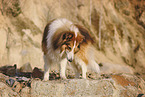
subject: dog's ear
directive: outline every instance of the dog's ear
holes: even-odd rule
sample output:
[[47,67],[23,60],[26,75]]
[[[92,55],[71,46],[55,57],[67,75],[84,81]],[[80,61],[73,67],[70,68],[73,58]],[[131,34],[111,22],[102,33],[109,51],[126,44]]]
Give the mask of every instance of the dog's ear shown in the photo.
[[93,44],[94,41],[92,37],[87,29],[79,25],[75,25],[79,30],[81,34],[83,37],[83,41],[87,43],[87,41],[91,41]]
[[79,34],[76,40],[81,44],[85,39],[85,37],[83,35]]
[[66,38],[66,33],[62,32],[63,33],[57,33],[53,36],[52,41],[53,46],[55,50],[56,49],[59,48],[63,43],[67,41]]

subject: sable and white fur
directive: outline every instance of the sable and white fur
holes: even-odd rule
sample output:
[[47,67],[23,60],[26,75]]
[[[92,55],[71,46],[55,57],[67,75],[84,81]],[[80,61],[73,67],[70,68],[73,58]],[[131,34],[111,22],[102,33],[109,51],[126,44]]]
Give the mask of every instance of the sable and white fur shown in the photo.
[[56,19],[49,22],[45,28],[42,41],[42,48],[44,55],[44,80],[49,80],[49,73],[50,67],[54,65],[55,64],[60,64],[60,75],[62,79],[66,79],[66,77],[65,72],[67,63],[70,62],[70,64],[74,67],[77,79],[78,78],[79,78],[81,70],[82,72],[82,78],[86,79],[86,74],[88,66],[92,66],[91,67],[95,72],[99,73],[100,71],[98,64],[95,61],[94,53],[95,49],[92,44],[93,42],[93,40],[88,31],[83,27],[79,25],[75,24],[68,20],[63,18],[59,19]]

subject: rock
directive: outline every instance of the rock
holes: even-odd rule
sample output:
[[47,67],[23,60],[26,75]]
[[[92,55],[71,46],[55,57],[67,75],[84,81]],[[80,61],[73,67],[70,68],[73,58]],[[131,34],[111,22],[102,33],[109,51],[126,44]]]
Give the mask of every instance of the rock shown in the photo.
[[20,92],[23,86],[23,83],[15,82],[12,88],[12,89],[18,93]]
[[[22,97],[30,97],[28,96],[35,97],[40,97],[44,96],[51,97],[75,97],[144,97],[145,91],[145,81],[141,78],[131,74],[123,73],[119,73],[121,74],[102,75],[100,79],[94,79],[96,80],[88,79],[75,79],[59,80],[43,81],[34,79],[30,81],[31,80],[23,77],[22,79],[24,80],[24,81],[19,83],[17,79],[17,81],[10,77],[6,77],[5,79],[4,75],[1,75],[2,78],[0,78],[0,93],[2,97],[8,97],[15,96],[19,97],[19,95]],[[29,86],[25,84],[24,83],[26,79],[28,83],[29,81],[30,86]],[[12,84],[14,85],[10,86],[12,82]],[[6,79],[6,83],[5,81]]]
[[[22,89],[20,93],[20,96],[23,97],[30,97],[30,88],[28,87],[26,87]],[[31,97],[33,97],[32,95]]]
[[9,79],[5,81],[7,82],[6,83],[11,87],[14,85],[15,81],[14,79]]
[[59,97],[63,97],[64,88],[64,84],[60,82],[56,81],[50,81],[46,82],[42,81],[32,81],[31,86],[32,87],[30,92],[32,96],[33,94],[33,97],[42,96],[51,96],[49,97],[54,96]]
[[124,96],[123,97],[125,96],[126,97],[126,96],[135,97],[138,95],[143,93],[143,94],[145,93],[144,90],[145,86],[144,85],[145,83],[142,78],[139,78],[133,75],[129,74],[119,74],[115,75],[111,75],[113,80],[114,80],[114,85],[115,87],[119,87],[120,88],[115,90],[115,95],[114,93],[115,97],[121,96],[120,97]]
[[[55,71],[51,71],[49,78],[51,80],[56,80],[60,79],[60,73],[59,73]],[[69,78],[70,78],[70,77],[69,76]]]
[[78,96],[76,97],[81,96],[87,96],[85,97],[94,95],[97,96],[101,96],[99,95],[104,96],[112,96],[113,94],[113,86],[109,81],[105,80],[104,81],[100,80],[86,80],[80,79],[76,80],[72,79],[74,80],[70,80],[66,83],[68,84],[65,84],[65,88],[64,91],[65,91],[64,93],[65,97],[68,95],[69,96],[74,96],[72,97]]
[[17,72],[17,76],[20,77],[24,77],[31,78],[32,74],[31,72]]
[[10,87],[11,87],[12,90],[18,93],[19,93],[24,85],[22,84],[24,83],[21,83],[17,82],[15,78],[8,78],[6,79],[5,79],[4,83],[8,85]]
[[38,78],[43,79],[43,75],[44,75],[43,71],[36,67],[35,67],[32,72],[32,77],[34,78]]
[[8,77],[9,76],[7,76],[2,73],[0,73],[0,78],[4,78],[4,79]]
[[45,81],[47,82],[41,81],[33,80],[31,86],[31,95],[35,96],[33,97],[40,96],[46,96],[50,97],[52,96],[67,97],[81,97],[79,96],[88,97],[109,97],[137,97],[137,95],[142,94],[144,94],[145,83],[142,79],[130,74],[118,74],[116,75],[110,75],[111,77],[107,79],[106,78],[98,79],[100,80],[95,80],[75,79],[71,79],[60,81],[61,80],[53,81]]
[[18,82],[26,82],[30,80],[30,78],[22,77],[18,77],[16,78]]
[[[22,88],[26,87],[30,87],[31,82],[30,78],[22,77],[18,77],[14,78],[16,77],[11,77],[5,76],[5,75],[0,73],[0,82],[2,82],[2,83],[7,85],[9,87],[14,91],[18,93],[22,90]],[[2,89],[1,87],[0,90]],[[11,94],[10,96],[12,96]]]
[[24,64],[21,68],[20,66],[20,72],[32,72],[32,68],[30,63],[28,63]]
[[2,73],[9,76],[15,76],[16,75],[16,71],[17,67],[16,65],[12,66],[6,66],[0,67],[0,73]]
[[2,82],[0,82],[0,96],[3,97],[20,97],[17,92],[15,92],[8,86]]

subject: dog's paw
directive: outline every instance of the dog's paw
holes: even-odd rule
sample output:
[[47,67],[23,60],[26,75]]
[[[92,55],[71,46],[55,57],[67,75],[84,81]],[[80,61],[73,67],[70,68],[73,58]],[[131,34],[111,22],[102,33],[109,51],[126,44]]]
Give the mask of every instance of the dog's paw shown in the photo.
[[49,81],[49,79],[44,79],[41,81]]
[[61,80],[67,80],[67,78],[65,77],[61,77]]

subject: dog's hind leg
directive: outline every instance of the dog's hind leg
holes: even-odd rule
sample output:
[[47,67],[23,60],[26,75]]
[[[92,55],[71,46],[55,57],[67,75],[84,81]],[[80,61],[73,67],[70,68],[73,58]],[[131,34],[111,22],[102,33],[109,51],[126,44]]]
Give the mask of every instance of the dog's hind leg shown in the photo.
[[83,64],[81,65],[82,69],[82,78],[85,79],[86,79],[87,68],[86,64]]
[[93,71],[99,74],[100,72],[100,70],[99,65],[94,61],[96,60],[91,60],[91,63],[90,64]]
[[60,62],[60,75],[62,79],[66,79],[65,70],[66,72],[67,59],[66,58],[64,59]]
[[77,59],[76,62],[80,67],[81,65],[82,74],[82,78],[85,79],[86,79],[87,67],[86,63],[82,60],[78,58],[75,59]]
[[51,64],[50,63],[48,59],[47,60],[47,56],[44,55],[44,76],[43,80],[45,81],[49,80],[49,72]]

